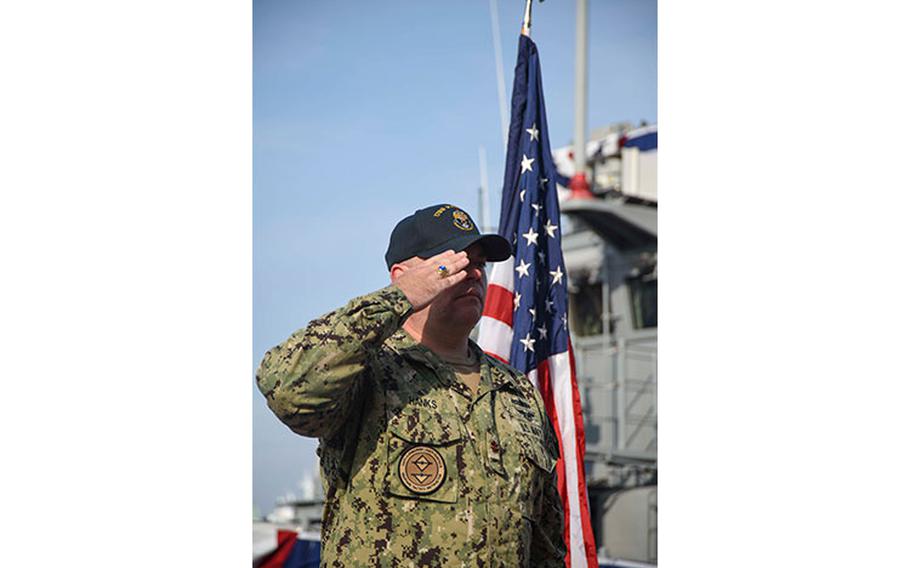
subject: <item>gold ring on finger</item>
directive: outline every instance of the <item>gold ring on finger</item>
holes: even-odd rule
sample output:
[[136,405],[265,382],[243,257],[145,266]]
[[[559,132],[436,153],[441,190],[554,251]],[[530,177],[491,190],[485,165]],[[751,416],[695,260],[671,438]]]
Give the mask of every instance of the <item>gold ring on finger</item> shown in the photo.
[[439,265],[436,270],[436,271],[440,278],[444,278],[448,276],[449,274],[448,268],[444,265]]

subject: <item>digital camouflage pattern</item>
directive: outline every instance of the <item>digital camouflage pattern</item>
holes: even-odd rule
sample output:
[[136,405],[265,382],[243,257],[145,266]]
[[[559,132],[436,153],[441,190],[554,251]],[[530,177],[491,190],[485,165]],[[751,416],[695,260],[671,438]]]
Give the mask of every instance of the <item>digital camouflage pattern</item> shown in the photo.
[[476,398],[455,375],[451,367],[399,328],[413,308],[400,290],[392,286],[355,299],[342,308],[317,319],[265,355],[257,374],[257,383],[275,414],[292,430],[304,436],[318,437],[325,496],[322,529],[322,567],[384,566],[564,567],[563,510],[557,487],[555,464],[559,454],[558,443],[538,391],[524,375],[484,354],[472,341],[471,346],[481,357],[481,379]]

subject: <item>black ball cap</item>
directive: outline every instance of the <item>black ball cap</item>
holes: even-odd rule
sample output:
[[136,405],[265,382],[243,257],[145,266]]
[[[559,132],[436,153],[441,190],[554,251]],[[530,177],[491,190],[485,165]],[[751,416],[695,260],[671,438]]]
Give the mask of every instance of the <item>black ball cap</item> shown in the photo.
[[462,251],[475,243],[480,243],[489,261],[497,262],[508,259],[512,254],[511,245],[506,239],[497,234],[481,234],[471,217],[464,210],[449,204],[440,204],[415,211],[415,213],[401,220],[392,231],[385,259],[389,269],[395,264],[412,257],[428,258],[447,250]]

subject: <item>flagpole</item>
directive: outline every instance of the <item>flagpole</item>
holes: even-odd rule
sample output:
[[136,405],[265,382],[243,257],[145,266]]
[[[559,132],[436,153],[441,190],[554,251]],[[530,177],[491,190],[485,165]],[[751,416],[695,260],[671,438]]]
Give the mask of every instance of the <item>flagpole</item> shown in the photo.
[[534,0],[526,0],[526,6],[523,21],[521,32],[520,34],[530,38],[531,23],[532,1]]

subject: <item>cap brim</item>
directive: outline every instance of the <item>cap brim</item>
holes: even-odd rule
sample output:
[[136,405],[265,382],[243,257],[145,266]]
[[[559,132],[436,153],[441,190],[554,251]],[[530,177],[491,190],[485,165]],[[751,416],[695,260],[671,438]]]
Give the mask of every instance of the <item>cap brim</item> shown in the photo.
[[497,234],[487,234],[483,235],[470,235],[460,236],[449,240],[436,247],[421,252],[416,255],[422,258],[428,258],[436,255],[448,250],[453,250],[457,252],[463,251],[475,243],[479,243],[482,247],[486,256],[486,261],[496,262],[507,260],[512,254],[512,248],[509,242],[504,238]]

